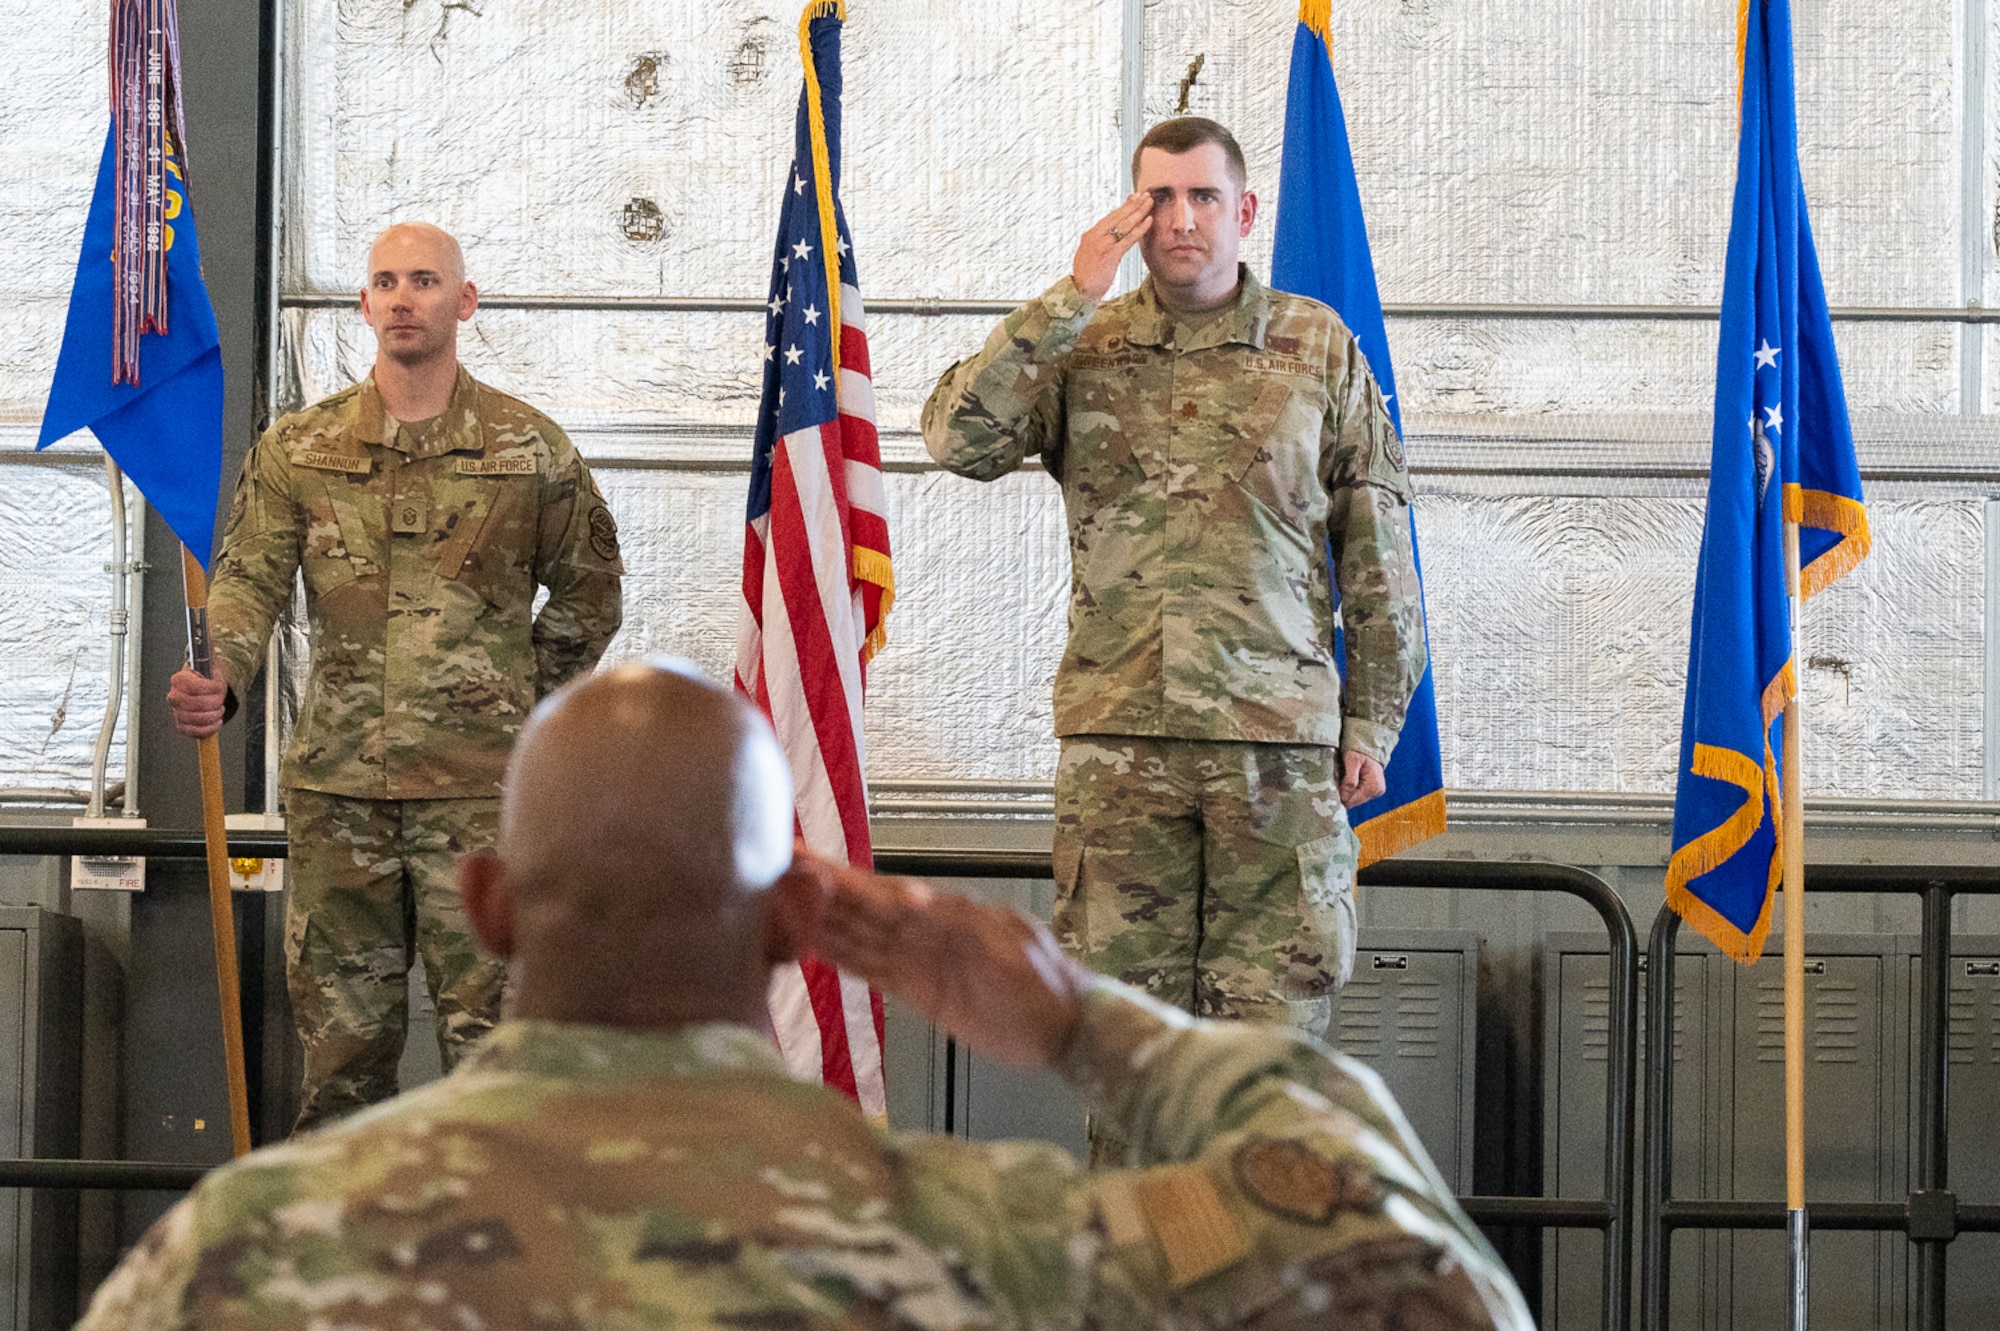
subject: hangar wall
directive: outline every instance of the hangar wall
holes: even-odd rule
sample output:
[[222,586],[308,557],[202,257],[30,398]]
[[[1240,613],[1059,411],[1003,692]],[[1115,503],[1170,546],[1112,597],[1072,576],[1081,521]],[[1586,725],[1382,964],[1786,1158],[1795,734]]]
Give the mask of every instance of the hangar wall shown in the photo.
[[[1659,796],[1671,791],[1712,377],[1713,322],[1676,315],[1718,299],[1734,153],[1733,3],[1675,0],[1575,13],[1518,0],[1366,0],[1336,7],[1334,47],[1397,360],[1420,506],[1448,784],[1468,792]],[[280,5],[280,319],[270,396],[287,409],[365,373],[373,340],[347,304],[373,233],[392,217],[430,217],[459,233],[488,302],[463,339],[474,372],[545,407],[595,460],[627,538],[631,610],[613,654],[676,650],[721,673],[732,651],[744,460],[758,383],[758,319],[729,305],[760,298],[799,81],[793,8],[760,1],[462,6],[437,0],[285,0]],[[1149,121],[1172,112],[1195,59],[1187,106],[1237,127],[1264,204],[1249,259],[1267,270],[1293,9],[1287,0],[1059,0],[975,7],[935,0],[855,2],[847,29],[846,207],[871,318],[900,595],[871,683],[869,773],[893,797],[1020,798],[1052,775],[1048,685],[1061,642],[1066,563],[1055,487],[1029,473],[984,488],[931,469],[913,430],[935,375],[978,343],[993,316],[952,312],[955,302],[1018,301],[1065,272],[1075,233],[1119,197],[1130,103]],[[1904,316],[1837,325],[1876,534],[1876,555],[1807,614],[1807,766],[1814,795],[1955,802],[2000,796],[1989,749],[1988,500],[2000,485],[1991,330],[1951,314],[1992,297],[1991,21],[1981,0],[1909,14],[1844,0],[1797,13],[1802,156],[1832,303]],[[101,5],[10,39],[0,121],[37,131],[0,136],[15,186],[0,203],[12,243],[0,259],[0,532],[0,633],[10,645],[0,679],[0,787],[82,785],[103,693],[104,505],[85,439],[64,460],[28,461],[101,132]]]
[[[1563,40],[1523,5],[1365,3],[1339,6],[1335,42],[1385,294],[1394,305],[1501,306],[1498,317],[1415,312],[1392,323],[1421,501],[1449,785],[1473,790],[1663,792],[1672,788],[1713,356],[1713,324],[1659,319],[1513,317],[1509,306],[1702,306],[1717,299],[1734,161],[1733,4],[1685,0],[1628,12],[1562,15]],[[462,234],[489,294],[552,297],[569,309],[490,311],[469,341],[468,360],[553,411],[598,461],[633,550],[632,624],[613,650],[676,649],[722,671],[731,651],[742,440],[755,410],[760,323],[749,314],[588,308],[596,297],[759,298],[799,82],[791,22],[763,0],[717,7],[519,7],[485,13],[314,0],[293,8],[285,292],[292,298],[346,292],[382,218],[430,214]],[[1202,61],[1187,103],[1238,128],[1265,198],[1251,262],[1267,268],[1293,10],[1286,2],[1144,4],[1139,59],[1125,59],[1126,4],[854,4],[848,26],[845,196],[870,301],[1017,301],[1065,272],[1075,233],[1119,197],[1123,95],[1136,84],[1147,122],[1172,112],[1191,61]],[[1808,758],[1815,794],[1965,800],[1984,795],[1984,475],[1932,477],[2000,463],[1993,437],[1967,425],[1958,324],[1843,323],[1840,339],[1867,464],[1925,477],[1873,486],[1879,554],[1810,617]],[[1048,683],[1060,647],[1066,567],[1055,488],[1031,474],[985,488],[932,471],[914,434],[918,407],[940,370],[978,345],[991,316],[894,313],[870,320],[887,456],[900,589],[870,703],[870,775],[902,786],[1049,780]],[[1806,7],[1800,37],[1806,166],[1836,304],[1937,309],[1960,304],[1960,35],[1948,10],[1915,21],[1854,4]],[[363,372],[373,343],[347,309],[292,311],[282,349],[288,389],[307,399]]]

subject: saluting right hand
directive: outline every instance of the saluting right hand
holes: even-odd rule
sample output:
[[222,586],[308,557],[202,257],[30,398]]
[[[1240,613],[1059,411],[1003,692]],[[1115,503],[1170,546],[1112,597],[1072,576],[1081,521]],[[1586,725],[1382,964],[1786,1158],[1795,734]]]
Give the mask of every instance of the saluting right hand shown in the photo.
[[185,736],[200,739],[215,734],[223,723],[227,690],[227,681],[219,676],[209,679],[184,666],[171,677],[167,700],[177,728]]
[[803,853],[795,858],[794,871],[819,875],[824,895],[813,948],[821,956],[942,1024],[977,1052],[1017,1066],[1036,1068],[1054,1065],[1072,1040],[1091,979],[1089,972],[1062,952],[1049,930],[1010,911],[934,890],[918,880],[874,875]]
[[1071,277],[1080,293],[1093,301],[1101,300],[1108,292],[1124,256],[1144,235],[1154,203],[1151,194],[1135,192],[1120,205],[1083,233],[1074,258]]

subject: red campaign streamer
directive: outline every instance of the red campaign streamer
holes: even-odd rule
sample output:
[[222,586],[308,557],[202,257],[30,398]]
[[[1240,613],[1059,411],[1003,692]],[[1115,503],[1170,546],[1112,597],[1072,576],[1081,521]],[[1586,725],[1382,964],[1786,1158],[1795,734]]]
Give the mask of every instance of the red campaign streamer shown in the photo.
[[165,333],[168,328],[166,252],[170,244],[167,177],[170,159],[186,140],[180,93],[181,79],[177,0],[112,0],[109,75],[115,150],[115,233],[114,238],[113,383],[140,383],[140,337],[146,332]]

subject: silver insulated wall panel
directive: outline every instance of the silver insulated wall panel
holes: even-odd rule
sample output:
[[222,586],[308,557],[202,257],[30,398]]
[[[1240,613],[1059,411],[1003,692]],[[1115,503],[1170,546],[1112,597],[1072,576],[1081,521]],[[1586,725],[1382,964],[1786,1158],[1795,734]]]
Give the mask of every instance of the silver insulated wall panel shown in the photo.
[[[100,452],[88,435],[79,435],[54,456],[31,455],[58,352],[83,223],[106,132],[105,78],[106,4],[50,5],[31,0],[0,0],[0,236],[0,471],[0,800],[28,790],[86,791],[97,733],[108,691],[110,580],[110,503]],[[109,777],[117,782],[125,765],[122,726],[112,749]]]
[[[1618,307],[1703,307],[1718,300],[1734,163],[1734,3],[1668,0],[1566,9],[1524,0],[1359,0],[1335,7],[1334,50],[1411,434],[1449,784],[1487,790],[1666,792],[1672,785],[1714,357],[1713,323]],[[1186,106],[1236,127],[1263,205],[1247,257],[1267,272],[1294,5],[1286,0],[853,1],[846,36],[845,193],[870,320],[900,594],[870,680],[870,775],[897,783],[1047,781],[1053,770],[1048,688],[1062,638],[1067,561],[1056,489],[1035,472],[984,487],[931,471],[914,435],[918,407],[941,369],[979,345],[992,315],[881,311],[884,302],[1019,301],[1065,272],[1076,234],[1118,198],[1128,97],[1152,120]],[[760,299],[799,88],[795,5],[755,1],[285,0],[280,395],[288,407],[351,383],[372,359],[372,338],[339,300],[357,286],[369,239],[391,219],[423,216],[455,230],[488,297]],[[1815,793],[1978,799],[1985,760],[1987,501],[2000,485],[2000,436],[1981,413],[2000,399],[1988,352],[2000,333],[1940,316],[1991,290],[1993,4],[1980,0],[1912,9],[1830,0],[1796,13],[1802,161],[1832,304],[1916,313],[1836,326],[1870,494],[1877,553],[1806,614],[1807,760]],[[613,655],[675,650],[720,673],[732,654],[745,458],[758,385],[760,322],[754,312],[496,307],[468,328],[462,348],[474,372],[550,411],[597,465],[627,538],[631,606]],[[0,130],[0,152],[29,185],[0,197],[12,243],[0,256],[0,408],[8,447],[32,430],[60,327],[61,297],[101,132],[102,12],[91,6],[0,45]],[[101,502],[76,472],[60,538],[80,624],[101,623]],[[0,785],[22,784],[46,752],[52,696],[15,704],[0,707]],[[46,519],[49,502],[6,498],[0,536]]]

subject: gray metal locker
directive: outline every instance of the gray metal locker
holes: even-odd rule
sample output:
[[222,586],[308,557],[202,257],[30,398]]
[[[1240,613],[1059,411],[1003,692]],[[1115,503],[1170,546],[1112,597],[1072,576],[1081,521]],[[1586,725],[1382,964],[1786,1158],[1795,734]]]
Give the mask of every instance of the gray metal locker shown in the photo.
[[[1995,1128],[1996,1110],[2000,1110],[2000,940],[1992,937],[1956,938],[1948,972],[1951,983],[1947,1039],[1948,1115],[1947,1183],[1963,1204],[2000,1204],[2000,1131]],[[1947,1248],[1946,1310],[1948,1327],[1984,1328],[2000,1326],[2000,1234],[1961,1233]],[[1911,1051],[1917,1049],[1921,976],[1917,947],[1907,947],[1909,1018],[1905,1035]],[[1919,1100],[1913,1083],[1904,1108],[1910,1123],[1915,1124]],[[1914,1131],[1910,1132],[1906,1167],[1914,1178]],[[1904,1307],[1914,1298],[1913,1272],[1904,1281]]]
[[[1809,1202],[1899,1200],[1907,1190],[1901,1149],[1894,1147],[1905,1123],[1899,1104],[1908,1081],[1907,1047],[1900,1037],[1908,1008],[1897,938],[1880,936],[1808,938],[1806,986],[1807,1197]],[[1784,1134],[1783,989],[1779,942],[1774,936],[1764,961],[1753,967],[1734,967],[1738,1018],[1731,1054],[1735,1062],[1735,1143],[1729,1197],[1744,1200],[1785,1197]],[[1898,1298],[1904,1241],[1899,1235],[1823,1231],[1812,1236],[1810,1307],[1814,1331],[1871,1331],[1901,1324]],[[1731,1325],[1746,1328],[1780,1325],[1784,1315],[1785,1236],[1779,1231],[1736,1231],[1730,1238],[1735,1265],[1730,1290]]]
[[[1606,1080],[1609,1026],[1609,963],[1603,934],[1558,932],[1549,936],[1545,954],[1545,1139],[1544,1176],[1547,1195],[1571,1197],[1603,1196]],[[1682,1197],[1719,1195],[1721,1161],[1727,1157],[1727,1069],[1704,1052],[1718,1048],[1732,1023],[1733,997],[1727,962],[1707,943],[1684,932],[1677,947],[1674,1058],[1674,1189]],[[1547,1331],[1594,1328],[1600,1324],[1602,1239],[1594,1230],[1556,1230],[1544,1241],[1543,1324]],[[1722,1236],[1683,1230],[1673,1241],[1671,1325],[1678,1331],[1715,1329],[1718,1297],[1725,1275]],[[1635,1105],[1635,1132],[1644,1114],[1643,1062]],[[1645,989],[1642,969],[1638,1028],[1644,1031]]]
[[[32,907],[0,907],[0,1148],[17,1157],[76,1159],[79,1147],[82,946],[79,921]],[[0,1190],[0,1253],[12,1254],[4,1275],[4,1297],[0,1297],[0,1329],[68,1326],[77,1314],[77,1194],[71,1190]]]
[[945,1080],[939,1063],[945,1041],[931,1022],[894,998],[885,999],[884,1046],[886,1109],[889,1126],[897,1131],[943,1131],[943,1091]]
[[[1917,948],[1908,936],[1827,936],[1809,938],[1807,989],[1808,1201],[1900,1201],[1909,1188]],[[1780,1201],[1784,1196],[1782,976],[1777,938],[1756,967],[1738,967],[1683,930],[1679,963],[1675,1120],[1675,1196]],[[1548,1019],[1550,1186],[1597,1177],[1603,1106],[1601,1065],[1593,1067],[1591,1021],[1603,1008],[1603,942],[1552,936],[1548,966],[1554,1009]],[[1780,1231],[1682,1231],[1674,1241],[1672,1325],[1715,1331],[1776,1325],[1783,1317],[1784,1238]],[[1970,972],[1955,961],[1951,1182],[1967,1201],[2000,1195],[2000,1144],[1988,1125],[1992,1105],[2000,1102],[2000,977]],[[1812,1315],[1815,1331],[1881,1331],[1908,1325],[1908,1247],[1900,1234],[1822,1231],[1813,1238]],[[1597,1242],[1564,1235],[1545,1274],[1545,1324],[1552,1329],[1594,1323]],[[1968,1235],[1951,1250],[1953,1327],[1998,1325],[1991,1243],[1981,1250]],[[2000,957],[2000,939],[1958,939],[1959,957]],[[1697,965],[1709,974],[1701,984],[1690,979]]]
[[1477,988],[1479,937],[1470,931],[1364,929],[1359,932],[1355,965],[1349,984],[1335,997],[1327,1041],[1380,1073],[1446,1181],[1461,1195],[1472,1192]]

